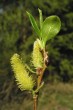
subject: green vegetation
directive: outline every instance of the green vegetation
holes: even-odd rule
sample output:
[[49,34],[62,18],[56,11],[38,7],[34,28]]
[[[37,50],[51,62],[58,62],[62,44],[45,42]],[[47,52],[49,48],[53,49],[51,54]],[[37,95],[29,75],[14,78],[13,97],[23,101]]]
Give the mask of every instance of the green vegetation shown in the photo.
[[[26,11],[27,11],[33,14],[33,15],[36,19],[36,20],[39,25],[38,17],[38,13],[37,9],[39,8],[42,10],[43,14],[43,19],[44,21],[46,17],[52,15],[56,15],[60,17],[62,23],[62,27],[60,33],[53,39],[49,39],[51,40],[47,42],[46,49],[48,51],[49,55],[49,64],[48,68],[45,72],[44,77],[45,83],[56,83],[54,82],[72,83],[73,81],[73,35],[73,8],[72,10],[73,5],[73,1],[71,0],[61,0],[63,1],[57,0],[32,0],[24,0],[26,1],[20,0],[17,1],[13,0],[4,1],[0,1],[0,106],[2,110],[11,109],[16,110],[19,108],[22,110],[29,110],[29,108],[31,109],[32,102],[29,100],[30,101],[26,101],[32,97],[28,98],[26,91],[24,93],[20,91],[17,87],[15,81],[14,83],[14,78],[13,73],[11,70],[10,63],[10,59],[13,54],[16,53],[20,54],[24,62],[25,61],[29,66],[29,61],[31,57],[30,54],[32,51],[33,43],[36,39],[37,35],[33,33],[36,30],[32,30],[29,20],[27,16]],[[73,100],[72,102],[73,96],[73,92],[70,92],[68,89],[65,91],[69,91],[69,94],[67,95],[61,95],[59,96],[61,101],[60,102],[64,101],[64,100],[68,100],[69,101],[65,103],[67,105],[65,106],[67,110],[72,110]],[[49,106],[47,101],[46,100],[44,90],[43,91],[43,95],[45,103],[43,109],[43,105],[42,101],[40,106],[39,104],[40,110],[42,107],[42,109],[47,110]],[[44,88],[41,89],[47,89],[47,96],[49,99],[49,85],[47,88],[46,84]],[[65,87],[65,86],[63,83],[63,86],[62,91]],[[39,100],[41,100],[43,99],[41,96]],[[69,85],[71,89],[73,86]],[[22,108],[19,107],[23,104]],[[54,91],[50,92],[53,93],[54,93]],[[28,102],[29,104],[26,103]],[[27,107],[24,106],[26,105]]]

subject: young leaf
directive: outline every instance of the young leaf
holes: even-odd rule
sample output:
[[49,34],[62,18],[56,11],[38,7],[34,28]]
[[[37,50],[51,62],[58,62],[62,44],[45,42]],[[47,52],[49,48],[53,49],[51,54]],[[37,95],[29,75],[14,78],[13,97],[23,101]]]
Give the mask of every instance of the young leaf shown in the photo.
[[47,40],[51,39],[57,35],[60,30],[61,24],[61,22],[58,16],[54,15],[54,16],[47,17],[43,23],[42,28],[41,32],[42,30],[42,41],[44,45],[46,45],[44,44],[48,41]]
[[40,29],[42,29],[43,19],[42,12],[39,8],[38,11],[39,9],[39,13],[40,25]]
[[38,36],[40,36],[40,31],[36,22],[33,16],[28,12],[27,13],[28,15],[32,26]]

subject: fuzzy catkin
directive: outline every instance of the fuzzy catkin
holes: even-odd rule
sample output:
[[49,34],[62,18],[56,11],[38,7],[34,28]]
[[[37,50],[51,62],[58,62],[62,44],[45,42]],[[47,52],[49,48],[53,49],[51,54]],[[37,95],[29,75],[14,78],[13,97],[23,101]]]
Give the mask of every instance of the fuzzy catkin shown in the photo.
[[21,60],[22,59],[20,59],[18,54],[14,54],[11,59],[11,65],[14,72],[14,75],[16,79],[18,87],[23,91],[24,90],[32,90],[34,86],[34,82],[31,75],[30,77],[29,74],[26,69]]
[[34,43],[32,56],[32,62],[35,68],[42,68],[44,63],[43,62],[43,56],[41,52],[40,40],[38,38]]

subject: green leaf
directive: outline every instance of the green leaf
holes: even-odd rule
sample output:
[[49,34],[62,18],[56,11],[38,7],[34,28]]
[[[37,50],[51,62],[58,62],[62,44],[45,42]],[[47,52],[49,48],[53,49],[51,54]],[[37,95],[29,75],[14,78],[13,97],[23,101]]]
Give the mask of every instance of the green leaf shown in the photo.
[[38,36],[40,36],[40,31],[36,22],[33,16],[28,12],[27,13],[28,15],[32,26]]
[[43,19],[42,12],[39,8],[38,11],[39,9],[39,15],[40,25],[40,29],[42,29]]
[[60,30],[61,26],[61,22],[58,16],[54,15],[54,16],[47,17],[43,23],[41,33],[42,31],[42,43],[44,44],[42,44],[44,47],[47,41],[48,40],[49,40],[56,36]]

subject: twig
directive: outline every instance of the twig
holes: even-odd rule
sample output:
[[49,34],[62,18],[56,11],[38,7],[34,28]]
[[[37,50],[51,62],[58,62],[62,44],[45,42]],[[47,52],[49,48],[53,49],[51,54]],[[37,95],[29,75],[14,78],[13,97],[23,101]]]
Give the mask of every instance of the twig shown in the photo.
[[35,94],[34,98],[33,96],[34,106],[34,110],[37,110],[37,105],[38,95]]
[[42,52],[44,61],[44,65],[43,68],[37,68],[36,72],[38,76],[37,81],[37,88],[34,92],[33,94],[34,106],[34,110],[37,110],[37,105],[38,97],[37,92],[38,94],[39,90],[43,85],[41,84],[44,72],[47,66],[48,60],[48,56],[46,51],[44,49]]

